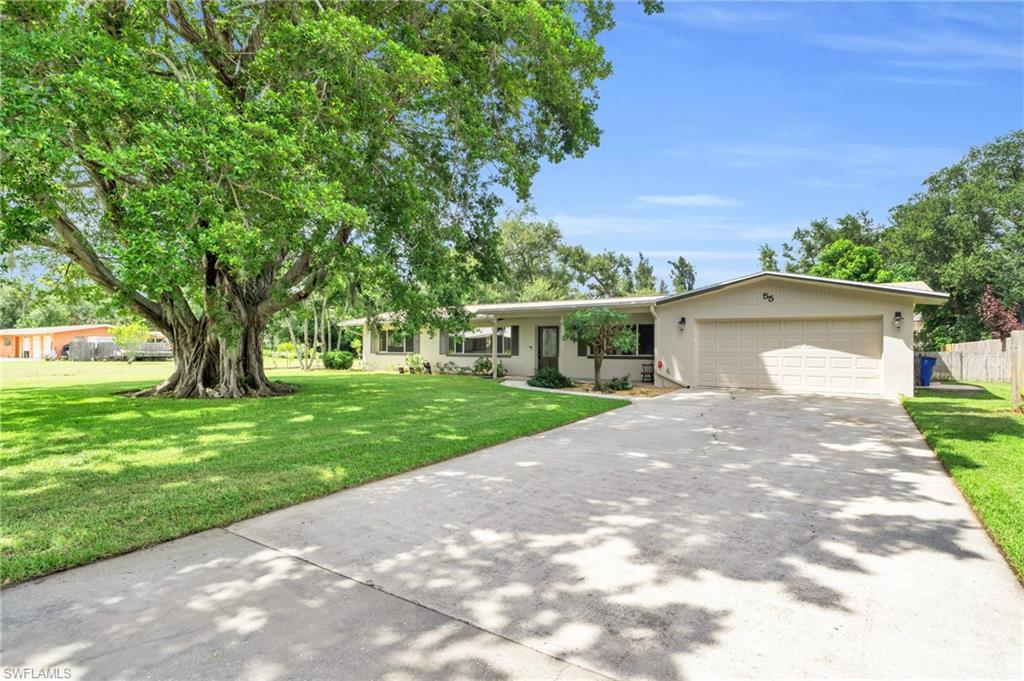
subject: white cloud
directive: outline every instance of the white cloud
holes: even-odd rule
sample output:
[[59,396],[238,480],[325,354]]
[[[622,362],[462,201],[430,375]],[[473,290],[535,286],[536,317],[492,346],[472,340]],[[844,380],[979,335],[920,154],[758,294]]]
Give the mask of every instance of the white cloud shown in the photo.
[[745,251],[702,250],[694,249],[678,249],[674,250],[640,250],[646,258],[663,258],[674,259],[682,255],[691,260],[726,261],[757,259],[757,253]]
[[836,180],[818,177],[811,177],[794,181],[792,184],[799,186],[814,188],[839,189],[860,189],[868,186],[869,182],[863,182]]
[[952,87],[963,87],[977,85],[976,81],[964,79],[933,77],[924,77],[897,75],[889,75],[880,77],[881,81],[897,84],[903,84],[929,86]]
[[703,29],[723,31],[765,30],[768,24],[776,24],[789,20],[792,15],[788,12],[777,8],[742,6],[727,7],[720,3],[709,4],[697,3],[667,3],[665,10],[665,18]]
[[811,38],[815,44],[830,49],[880,55],[905,55],[919,57],[950,57],[967,58],[976,65],[1019,69],[1022,65],[1020,45],[1012,41],[1001,41],[989,36],[982,39],[959,32],[947,30],[915,31],[899,35],[860,34],[852,33],[822,33]]
[[650,195],[637,197],[639,202],[657,205],[679,207],[722,207],[740,205],[737,200],[726,197],[704,194],[681,194],[679,195]]

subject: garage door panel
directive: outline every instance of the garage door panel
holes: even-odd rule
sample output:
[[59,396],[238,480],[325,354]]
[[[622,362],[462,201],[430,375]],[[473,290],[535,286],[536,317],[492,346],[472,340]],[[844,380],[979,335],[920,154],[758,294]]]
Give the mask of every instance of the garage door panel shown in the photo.
[[698,322],[698,376],[701,385],[806,391],[878,394],[881,388],[881,319],[760,320],[733,322]]

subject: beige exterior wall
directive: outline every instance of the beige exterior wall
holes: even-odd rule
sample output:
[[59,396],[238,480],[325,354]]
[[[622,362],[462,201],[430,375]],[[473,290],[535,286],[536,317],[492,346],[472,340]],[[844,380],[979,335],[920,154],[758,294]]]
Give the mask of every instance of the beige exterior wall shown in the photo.
[[[913,394],[913,302],[905,296],[818,284],[767,278],[657,306],[658,321],[655,330],[655,358],[663,364],[656,370],[656,384],[671,385],[671,381],[693,386],[697,385],[699,322],[710,320],[880,318],[882,333],[882,396],[891,397]],[[892,322],[896,311],[902,312],[904,322],[898,330]],[[679,317],[686,317],[685,331],[679,331]]]
[[[579,357],[576,343],[562,339],[561,316],[553,315],[518,318],[500,316],[498,326],[519,326],[518,354],[514,356],[499,356],[499,360],[511,376],[532,376],[537,370],[537,327],[542,326],[558,326],[560,342],[559,349],[559,368],[563,374],[578,380],[593,380],[593,360],[587,357]],[[471,367],[477,356],[440,355],[440,334],[423,331],[419,336],[419,354],[435,367],[446,362],[451,362],[464,367]],[[363,338],[363,357],[365,369],[374,370],[393,370],[400,366],[405,366],[405,353],[377,353],[375,339],[364,327]],[[607,379],[628,374],[635,382],[641,380],[641,363],[654,361],[649,359],[605,359],[602,368],[602,378]],[[629,314],[636,323],[653,323],[653,317],[648,313],[634,313]],[[477,322],[475,326],[490,326],[485,322]]]

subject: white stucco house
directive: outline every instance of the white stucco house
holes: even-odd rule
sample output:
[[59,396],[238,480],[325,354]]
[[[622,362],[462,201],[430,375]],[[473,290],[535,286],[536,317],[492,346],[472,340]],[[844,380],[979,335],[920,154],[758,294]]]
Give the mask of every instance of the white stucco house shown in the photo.
[[499,359],[510,375],[530,376],[543,366],[554,366],[571,378],[587,380],[594,372],[587,348],[562,339],[562,319],[577,309],[606,306],[629,314],[637,325],[634,349],[606,359],[601,374],[607,377],[629,374],[636,382],[651,373],[656,386],[751,388],[800,392],[893,396],[913,393],[913,322],[915,305],[942,305],[949,297],[920,282],[873,284],[774,272],[760,272],[676,295],[477,305],[468,307],[474,328],[462,336],[427,330],[402,339],[384,322],[377,331],[368,327],[363,320],[349,320],[346,325],[363,325],[363,358],[367,369],[384,369],[404,365],[406,354],[417,353],[436,367],[447,362],[469,367],[480,356]]

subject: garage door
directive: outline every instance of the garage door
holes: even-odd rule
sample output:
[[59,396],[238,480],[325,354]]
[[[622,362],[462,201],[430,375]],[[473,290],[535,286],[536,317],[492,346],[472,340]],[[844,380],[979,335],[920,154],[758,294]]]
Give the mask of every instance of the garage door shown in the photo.
[[861,319],[702,321],[698,323],[698,375],[700,384],[706,386],[751,388],[809,392],[876,394],[881,393],[881,367],[882,335],[880,318]]

